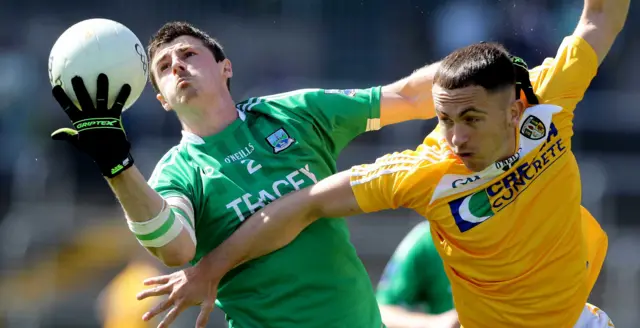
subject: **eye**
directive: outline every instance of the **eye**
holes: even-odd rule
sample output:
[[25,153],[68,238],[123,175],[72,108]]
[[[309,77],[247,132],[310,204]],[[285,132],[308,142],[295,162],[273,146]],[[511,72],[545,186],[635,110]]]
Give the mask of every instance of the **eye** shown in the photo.
[[193,51],[187,51],[184,53],[184,57],[187,58],[195,55],[197,54]]
[[169,64],[167,63],[163,63],[159,65],[159,71],[162,72],[169,68]]
[[445,126],[451,126],[453,125],[453,121],[449,118],[439,118],[440,123]]
[[474,124],[479,122],[483,120],[482,119],[478,117],[467,117],[466,119],[465,117],[465,122],[469,124]]

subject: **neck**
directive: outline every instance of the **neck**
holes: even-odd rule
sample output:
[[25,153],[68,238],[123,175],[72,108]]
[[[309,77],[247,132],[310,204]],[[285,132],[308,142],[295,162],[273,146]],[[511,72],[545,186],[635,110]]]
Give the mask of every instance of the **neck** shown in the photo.
[[505,150],[502,157],[501,155],[498,160],[504,160],[512,156],[517,152],[519,148],[518,141],[518,133],[517,128],[509,137],[509,142],[505,144],[507,145]]
[[227,97],[221,97],[212,102],[209,102],[207,106],[198,106],[198,108],[186,108],[179,111],[179,116],[183,129],[200,137],[204,137],[216,134],[223,130],[239,117],[233,101],[230,95]]

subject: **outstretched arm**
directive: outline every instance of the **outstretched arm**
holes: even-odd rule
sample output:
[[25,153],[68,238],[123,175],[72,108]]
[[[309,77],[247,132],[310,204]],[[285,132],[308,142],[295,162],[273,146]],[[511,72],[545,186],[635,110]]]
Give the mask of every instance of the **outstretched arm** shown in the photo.
[[270,204],[252,216],[226,240],[215,249],[203,257],[196,266],[169,275],[151,278],[145,281],[145,285],[162,285],[144,291],[138,294],[138,299],[169,294],[169,298],[145,314],[144,319],[148,320],[160,313],[170,310],[159,327],[164,327],[175,319],[186,307],[201,303],[201,311],[196,323],[198,327],[204,326],[213,307],[217,292],[217,285],[225,274],[240,264],[283,247],[295,239],[298,234],[318,218],[327,218],[347,216],[401,207],[414,208],[426,199],[430,198],[431,191],[442,173],[442,168],[448,166],[434,164],[434,159],[414,151],[385,155],[372,164],[353,167],[351,170],[333,175],[305,189],[288,194]]
[[431,92],[434,76],[439,66],[439,61],[425,66],[415,71],[411,75],[393,83],[382,87],[381,92],[380,119],[380,127],[416,119],[430,119],[435,117],[435,112]]
[[200,304],[201,310],[196,322],[196,327],[204,327],[213,308],[217,293],[217,285],[225,274],[238,265],[276,250],[290,243],[305,228],[320,217],[337,217],[357,214],[362,212],[352,191],[349,172],[345,171],[327,178],[310,187],[288,194],[271,203],[245,221],[243,225],[219,246],[202,258],[196,266],[168,275],[156,277],[145,280],[145,285],[162,285],[143,291],[136,296],[140,300],[153,296],[169,294],[169,298],[152,309],[142,317],[146,321],[165,311],[169,311],[158,327],[167,328],[183,310],[192,305]]
[[[273,202],[253,215],[230,237],[200,261],[198,265],[202,271],[225,273],[240,264],[283,247],[295,239],[299,233],[318,218],[335,218],[402,207],[415,208],[425,199],[430,197],[432,189],[447,166],[439,165],[439,162],[418,152],[408,150],[401,153],[389,154],[379,158],[372,164],[356,166],[350,169],[321,180],[317,184],[289,194]],[[211,278],[221,278],[212,273]]]
[[579,36],[589,43],[594,50],[598,58],[598,64],[601,64],[614,42],[617,36],[621,31],[625,23],[629,9],[630,0],[585,0],[582,16],[573,35]]
[[362,213],[350,185],[350,175],[348,170],[325,179],[310,187],[288,194],[267,206],[250,217],[235,233],[202,259],[198,265],[204,270],[212,272],[227,272],[237,266],[252,259],[265,255],[285,246],[295,239],[300,232],[320,217],[339,217],[355,215]]

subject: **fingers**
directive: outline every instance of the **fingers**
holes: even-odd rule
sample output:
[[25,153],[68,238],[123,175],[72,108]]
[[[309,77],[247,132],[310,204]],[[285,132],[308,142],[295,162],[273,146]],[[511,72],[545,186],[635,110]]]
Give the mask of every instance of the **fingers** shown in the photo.
[[96,104],[96,109],[99,111],[108,110],[108,94],[109,84],[107,76],[102,73],[98,75],[97,81]]
[[89,111],[94,109],[93,102],[85,86],[81,77],[76,76],[71,79],[72,86],[79,104],[81,108],[81,110],[85,111]]
[[173,285],[171,284],[166,284],[164,285],[148,289],[141,292],[136,295],[138,296],[136,296],[138,300],[142,300],[149,297],[169,294],[171,293],[173,289]]
[[51,133],[51,138],[55,140],[64,140],[69,141],[69,139],[77,139],[78,132],[75,130],[68,128],[61,128]]
[[150,310],[144,314],[142,318],[144,321],[148,321],[152,319],[159,314],[167,310],[172,306],[174,305],[174,300],[171,296],[168,299],[160,303],[155,306]]
[[160,323],[157,328],[167,328],[171,325],[170,324],[174,322],[177,317],[186,307],[181,304],[177,304],[176,306],[171,309]]
[[79,120],[81,115],[80,111],[73,103],[64,90],[60,85],[55,85],[52,90],[52,94],[55,99],[71,120],[74,121]]
[[151,285],[164,284],[168,283],[171,280],[172,276],[173,275],[165,275],[163,276],[158,276],[150,278],[147,279],[143,281],[143,284],[147,286]]
[[78,143],[79,141],[78,136],[78,132],[75,130],[68,128],[62,128],[55,131],[51,134],[51,138],[54,140],[63,140],[69,142],[75,147],[79,147]]
[[128,97],[129,97],[131,92],[131,88],[129,84],[124,84],[121,89],[111,109],[115,111],[119,114],[121,113],[123,109]]
[[201,309],[196,321],[196,328],[205,328],[208,322],[208,320],[212,311],[214,307],[214,303],[210,301],[206,301],[201,304]]

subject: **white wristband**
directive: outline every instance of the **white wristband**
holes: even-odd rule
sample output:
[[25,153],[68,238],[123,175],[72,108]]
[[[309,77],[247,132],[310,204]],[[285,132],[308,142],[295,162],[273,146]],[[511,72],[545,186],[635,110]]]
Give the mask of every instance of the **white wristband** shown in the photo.
[[161,247],[167,244],[176,238],[180,234],[183,225],[180,220],[177,220],[172,209],[163,202],[163,208],[159,214],[154,218],[150,220],[142,222],[127,221],[129,228],[134,234],[142,246],[147,247]]

